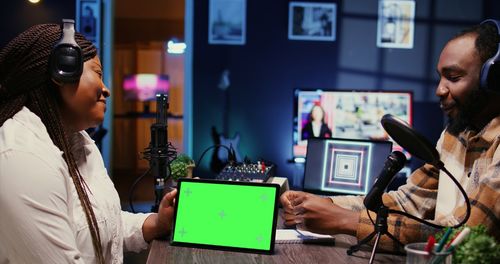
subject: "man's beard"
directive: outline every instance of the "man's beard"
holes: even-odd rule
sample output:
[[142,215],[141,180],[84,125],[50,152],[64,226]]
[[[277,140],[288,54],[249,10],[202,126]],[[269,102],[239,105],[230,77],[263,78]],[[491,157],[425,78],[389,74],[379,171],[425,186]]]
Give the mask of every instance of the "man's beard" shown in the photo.
[[448,132],[453,135],[458,136],[458,134],[464,131],[468,128],[474,129],[478,129],[473,126],[473,120],[477,118],[477,116],[484,108],[488,99],[487,92],[481,89],[475,88],[463,103],[456,100],[456,106],[458,110],[456,117],[449,117],[447,129]]

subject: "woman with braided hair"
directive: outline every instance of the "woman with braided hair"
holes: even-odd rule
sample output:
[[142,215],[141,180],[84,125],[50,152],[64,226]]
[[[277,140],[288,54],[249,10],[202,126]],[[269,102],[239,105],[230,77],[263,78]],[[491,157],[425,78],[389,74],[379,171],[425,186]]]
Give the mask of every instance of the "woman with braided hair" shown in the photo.
[[119,197],[108,175],[98,149],[85,130],[98,125],[103,121],[107,98],[111,94],[102,81],[102,68],[94,46],[80,34],[76,33],[74,38],[82,50],[83,72],[75,83],[60,82],[51,77],[49,66],[51,51],[62,35],[61,26],[56,24],[44,24],[34,26],[17,36],[0,51],[0,213],[0,263],[123,263],[123,250],[139,251],[147,247],[147,242],[170,232],[175,191],[168,193],[162,200],[158,214],[133,214],[121,211]]

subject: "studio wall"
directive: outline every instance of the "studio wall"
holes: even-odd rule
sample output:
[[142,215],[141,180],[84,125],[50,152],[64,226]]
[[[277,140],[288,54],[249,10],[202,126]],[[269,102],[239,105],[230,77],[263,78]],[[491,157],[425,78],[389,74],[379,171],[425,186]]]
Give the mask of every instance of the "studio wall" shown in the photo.
[[[290,0],[260,1],[246,0],[246,45],[208,45],[208,25],[209,1],[195,1],[194,13],[193,82],[193,155],[198,159],[204,150],[214,144],[211,135],[211,127],[215,126],[220,132],[225,125],[231,138],[237,131],[240,135],[239,152],[253,160],[262,159],[277,163],[277,176],[288,177],[293,187],[300,187],[303,165],[289,162],[292,155],[293,89],[299,88],[374,90],[399,90],[412,91],[414,96],[414,126],[432,141],[436,142],[444,123],[434,92],[437,82],[436,65],[440,51],[448,39],[465,27],[478,23],[486,17],[495,15],[493,11],[485,9],[497,4],[492,1],[416,0],[414,45],[412,49],[377,48],[376,43],[378,0],[320,1],[315,2],[337,3],[337,34],[335,42],[288,40],[288,11]],[[204,177],[214,177],[209,167],[210,150],[198,166],[198,173]],[[225,91],[217,88],[221,73],[226,69],[230,71],[230,87]],[[224,112],[227,112],[227,123],[224,124]],[[433,116],[435,120],[429,121],[428,115]]]
[[15,1],[2,1],[0,15],[0,48],[7,44],[7,42],[23,31],[36,24],[45,23],[61,23],[63,18],[75,18],[76,1],[47,0],[43,0],[43,5],[35,5],[26,0],[19,0]]

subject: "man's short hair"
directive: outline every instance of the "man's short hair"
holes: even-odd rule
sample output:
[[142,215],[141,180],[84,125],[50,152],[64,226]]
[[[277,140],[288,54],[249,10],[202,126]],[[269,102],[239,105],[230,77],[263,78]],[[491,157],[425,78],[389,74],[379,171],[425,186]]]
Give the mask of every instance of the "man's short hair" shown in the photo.
[[500,36],[496,26],[491,23],[486,23],[482,24],[476,25],[462,31],[451,39],[456,39],[469,34],[473,34],[477,35],[475,42],[475,47],[477,51],[480,56],[481,63],[485,63],[488,59],[492,57],[496,54],[500,40]]

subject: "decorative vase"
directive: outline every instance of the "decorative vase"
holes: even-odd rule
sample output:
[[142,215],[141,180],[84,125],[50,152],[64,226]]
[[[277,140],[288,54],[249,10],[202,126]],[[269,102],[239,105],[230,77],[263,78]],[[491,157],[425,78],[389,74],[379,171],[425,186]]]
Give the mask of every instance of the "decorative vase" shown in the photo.
[[193,178],[193,171],[195,167],[195,165],[194,164],[190,164],[186,166],[187,170],[186,178]]

